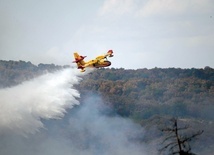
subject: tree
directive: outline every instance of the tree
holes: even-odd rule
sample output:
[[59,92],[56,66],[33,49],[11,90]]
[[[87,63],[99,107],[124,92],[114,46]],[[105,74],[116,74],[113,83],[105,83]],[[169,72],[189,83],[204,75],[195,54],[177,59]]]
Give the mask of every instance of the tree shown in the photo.
[[171,124],[170,127],[166,127],[161,130],[163,132],[167,134],[166,138],[163,140],[162,144],[164,144],[164,147],[160,149],[160,152],[167,151],[168,149],[169,154],[172,155],[177,155],[175,154],[182,155],[195,155],[195,154],[191,152],[191,148],[189,142],[193,140],[193,138],[194,138],[202,134],[203,132],[203,130],[195,133],[188,136],[186,136],[180,133],[182,130],[186,130],[190,127],[186,126],[182,127],[178,127],[178,121],[176,118],[172,118],[170,121],[172,122],[172,126]]

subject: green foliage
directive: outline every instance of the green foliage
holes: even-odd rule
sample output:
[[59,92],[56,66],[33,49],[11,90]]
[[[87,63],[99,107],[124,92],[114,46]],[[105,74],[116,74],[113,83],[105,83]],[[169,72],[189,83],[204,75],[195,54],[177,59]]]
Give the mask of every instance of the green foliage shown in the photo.
[[86,77],[84,79],[78,87],[79,91],[91,91],[96,92],[102,95],[106,101],[110,101],[113,108],[121,115],[133,118],[137,121],[141,119],[148,119],[155,115],[182,117],[196,117],[204,119],[214,119],[213,115],[204,113],[204,107],[209,106],[212,110],[214,99],[214,68],[206,67],[203,69],[194,69],[196,68],[188,69],[172,68],[164,69],[156,68],[148,70],[148,69],[129,70],[119,69],[100,69],[92,73]]

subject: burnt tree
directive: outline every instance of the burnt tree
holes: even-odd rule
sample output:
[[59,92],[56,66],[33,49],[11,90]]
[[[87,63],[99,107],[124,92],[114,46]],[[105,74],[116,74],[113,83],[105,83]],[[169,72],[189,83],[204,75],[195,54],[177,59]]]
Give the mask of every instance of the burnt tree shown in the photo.
[[186,130],[190,127],[189,126],[179,127],[178,125],[178,121],[176,118],[172,118],[170,121],[172,122],[172,126],[171,124],[170,127],[166,127],[160,130],[163,132],[167,135],[164,139],[162,143],[162,145],[164,145],[165,146],[161,148],[160,151],[162,153],[168,150],[168,153],[171,155],[177,155],[175,154],[182,155],[197,155],[191,152],[191,147],[189,143],[191,141],[196,137],[202,134],[203,133],[203,129],[202,131],[197,131],[197,132],[190,135],[185,135],[180,133],[182,132],[183,133],[185,132],[182,130]]

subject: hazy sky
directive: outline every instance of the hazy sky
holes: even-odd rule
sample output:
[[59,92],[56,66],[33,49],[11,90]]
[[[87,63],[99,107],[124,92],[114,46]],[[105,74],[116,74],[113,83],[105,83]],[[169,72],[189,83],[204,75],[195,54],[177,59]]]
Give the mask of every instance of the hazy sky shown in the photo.
[[0,0],[0,59],[5,60],[19,60],[30,61],[35,64],[41,63],[72,64],[74,51],[78,51],[81,55],[87,55],[87,60],[112,49],[115,56],[111,59],[113,68],[129,68],[133,69],[142,68],[152,68],[157,67],[166,68],[170,67],[191,68],[203,68],[206,66],[214,67],[214,0]]

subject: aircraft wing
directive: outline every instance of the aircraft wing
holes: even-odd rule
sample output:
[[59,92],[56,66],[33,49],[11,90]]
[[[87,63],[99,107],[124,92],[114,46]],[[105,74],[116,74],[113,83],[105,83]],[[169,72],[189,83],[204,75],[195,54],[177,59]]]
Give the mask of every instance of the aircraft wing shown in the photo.
[[108,57],[113,57],[113,51],[111,50],[109,50],[106,54],[96,57],[96,61],[97,59],[98,61],[102,59],[104,59]]

